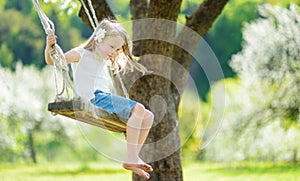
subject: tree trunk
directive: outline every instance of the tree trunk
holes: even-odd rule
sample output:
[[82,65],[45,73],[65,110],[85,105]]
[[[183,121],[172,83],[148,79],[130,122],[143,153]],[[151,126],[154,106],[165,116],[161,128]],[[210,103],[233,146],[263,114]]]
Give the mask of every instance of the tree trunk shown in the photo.
[[297,163],[298,159],[297,161],[298,156],[297,152],[298,154],[298,150],[299,149],[295,148],[293,150],[293,157],[292,161],[293,163]]
[[[154,73],[136,80],[132,80],[133,84],[130,90],[130,96],[134,99],[143,104],[154,113],[155,117],[154,123],[142,152],[142,156],[145,161],[150,162],[154,169],[149,180],[174,181],[183,179],[182,174],[180,147],[179,124],[177,114],[177,110],[174,103],[176,102],[171,91],[173,86],[171,79],[171,61],[169,61],[173,51],[173,46],[170,42],[161,41],[161,39],[174,40],[176,32],[176,23],[169,22],[176,22],[180,10],[181,0],[172,1],[152,0],[148,5],[146,1],[133,1],[130,2],[133,21],[133,32],[134,51],[135,55],[140,57],[142,62],[150,70]],[[144,180],[133,173],[133,181]],[[142,15],[137,12],[142,10],[137,7],[147,7]],[[127,77],[127,85],[131,85],[128,81],[128,79],[135,76],[129,75]],[[153,19],[138,20],[142,18],[155,18]],[[152,37],[145,41],[144,37]],[[168,6],[168,11],[164,8]]]
[[33,134],[31,130],[29,130],[28,133],[28,139],[30,154],[31,158],[33,162],[33,163],[37,163],[36,154],[34,146]]

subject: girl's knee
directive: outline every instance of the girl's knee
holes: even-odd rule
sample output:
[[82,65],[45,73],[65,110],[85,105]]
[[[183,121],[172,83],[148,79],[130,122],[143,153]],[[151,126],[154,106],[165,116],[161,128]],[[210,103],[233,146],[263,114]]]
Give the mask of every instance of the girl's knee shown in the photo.
[[154,121],[154,115],[151,111],[147,110],[145,110],[144,119],[143,120],[146,124],[148,128],[149,126],[149,129],[152,125]]
[[137,103],[133,109],[132,112],[133,113],[131,114],[138,115],[144,116],[145,112],[145,108],[144,105],[143,105],[139,103]]
[[149,110],[145,110],[145,114],[144,118],[153,122],[154,118],[154,114],[150,111]]

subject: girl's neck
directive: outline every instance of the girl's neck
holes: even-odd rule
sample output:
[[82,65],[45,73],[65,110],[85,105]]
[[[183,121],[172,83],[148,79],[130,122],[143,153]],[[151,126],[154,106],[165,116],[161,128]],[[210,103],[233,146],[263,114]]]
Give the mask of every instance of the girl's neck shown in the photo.
[[104,60],[104,58],[100,53],[93,51],[91,52],[96,55],[99,59]]
[[96,57],[97,57],[97,59],[101,60],[105,60],[103,56],[101,54],[94,50],[86,49],[88,51]]

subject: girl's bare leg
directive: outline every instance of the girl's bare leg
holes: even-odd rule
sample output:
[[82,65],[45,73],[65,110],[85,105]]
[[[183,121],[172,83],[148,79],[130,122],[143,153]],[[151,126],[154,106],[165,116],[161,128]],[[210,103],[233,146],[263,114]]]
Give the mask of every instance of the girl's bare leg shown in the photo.
[[[150,179],[150,174],[146,172],[150,172],[153,170],[151,166],[151,165],[146,164],[139,156],[139,154],[140,150],[146,139],[153,121],[153,116],[151,112],[150,111],[146,111],[143,105],[142,105],[138,103],[134,108],[130,117],[127,123],[126,133],[127,141],[127,159],[123,165],[124,168],[132,171],[142,177],[146,179]],[[148,115],[148,119],[143,118]],[[151,116],[149,116],[150,114],[151,113]]]
[[154,118],[153,113],[148,110],[145,110],[145,112],[142,123],[142,129],[140,131],[140,135],[138,143],[138,152],[139,154],[145,141],[149,133],[151,127],[153,123]]

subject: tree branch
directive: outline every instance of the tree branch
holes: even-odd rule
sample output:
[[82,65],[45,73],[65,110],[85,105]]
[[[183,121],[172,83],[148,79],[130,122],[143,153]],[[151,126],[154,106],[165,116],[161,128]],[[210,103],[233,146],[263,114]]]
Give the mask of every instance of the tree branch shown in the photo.
[[193,53],[201,40],[201,37],[205,35],[212,26],[212,25],[218,16],[222,11],[226,4],[229,0],[205,0],[198,8],[195,12],[191,17],[187,18],[186,27],[184,27],[177,38],[177,42],[179,43],[181,47],[184,47],[186,52],[177,50],[178,51],[175,51],[174,59],[178,61],[181,65],[183,65],[185,69],[189,69],[191,61],[191,55],[187,53],[191,52]]
[[191,17],[187,18],[187,21],[186,26],[197,32],[200,36],[204,36],[208,31],[209,30],[216,19],[221,13],[225,6],[228,2],[230,0],[205,0],[198,8]]
[[[204,36],[212,26],[212,25],[216,19],[221,13],[225,6],[229,0],[204,0],[204,1],[193,14],[192,16],[187,18],[186,26],[182,29],[178,36],[176,40],[178,46],[175,46],[174,49],[173,59],[183,67],[182,71],[183,69],[189,71],[192,60],[192,56],[196,49],[202,39],[202,36]],[[187,76],[187,72],[181,72],[177,69],[172,70],[172,77],[176,77],[177,74],[182,75],[179,80],[177,78],[178,84],[177,88],[182,89],[185,87]],[[179,103],[180,95],[173,94],[177,96],[175,98]]]

